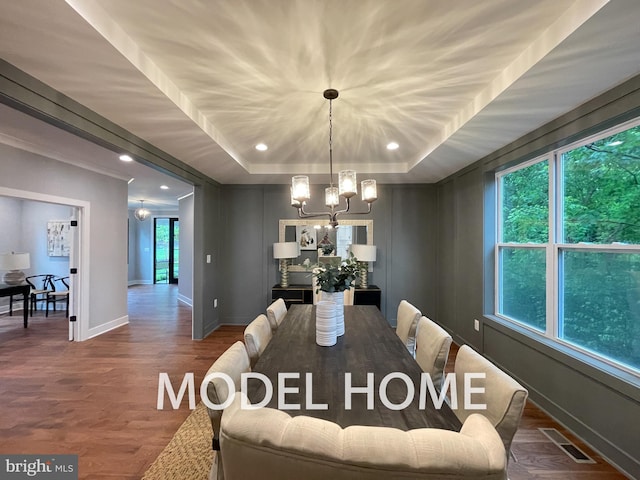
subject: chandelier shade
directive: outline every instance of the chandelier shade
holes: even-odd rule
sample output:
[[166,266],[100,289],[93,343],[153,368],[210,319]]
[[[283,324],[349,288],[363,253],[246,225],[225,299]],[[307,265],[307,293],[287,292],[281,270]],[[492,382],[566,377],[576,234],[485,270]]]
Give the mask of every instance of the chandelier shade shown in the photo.
[[145,221],[146,219],[150,217],[151,213],[149,210],[144,207],[144,200],[140,200],[141,204],[139,208],[134,211],[134,216],[137,220],[141,221]]
[[[306,202],[311,199],[309,177],[304,175],[293,176],[291,187],[291,205],[297,209],[299,218],[328,216],[330,227],[338,227],[338,216],[343,213],[358,214],[369,214],[371,210],[371,205],[377,198],[376,180],[372,179],[364,180],[361,185],[362,199],[367,205],[367,211],[361,212],[350,212],[350,199],[358,193],[356,170],[341,170],[338,175],[338,185],[334,187],[333,176],[332,119],[332,101],[338,97],[339,93],[336,89],[328,89],[323,92],[323,97],[329,101],[329,164],[330,186],[325,189],[325,204],[330,210],[325,212],[310,212],[305,210]],[[339,209],[341,198],[345,199],[346,205],[343,209]]]

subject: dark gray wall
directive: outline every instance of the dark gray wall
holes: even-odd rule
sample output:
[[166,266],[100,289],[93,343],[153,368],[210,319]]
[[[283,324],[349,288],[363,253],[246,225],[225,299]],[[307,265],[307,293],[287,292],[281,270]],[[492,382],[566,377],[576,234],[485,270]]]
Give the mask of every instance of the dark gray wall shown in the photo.
[[[222,288],[226,281],[225,274],[222,268],[222,258],[225,254],[221,250],[224,227],[221,222],[221,194],[219,186],[209,183],[194,186],[194,244],[193,279],[193,339],[203,339],[217,328],[220,323],[220,305],[225,302],[222,299]],[[218,308],[214,307],[214,300],[219,301]],[[206,261],[210,254],[210,262]]]
[[[495,237],[495,198],[492,187],[496,170],[557,147],[620,122],[640,115],[640,77],[637,77],[544,126],[439,183],[437,187],[438,220],[437,251],[437,320],[453,333],[457,342],[470,344],[506,370],[529,389],[531,399],[630,475],[640,479],[640,435],[637,423],[640,416],[640,391],[637,378],[559,346],[547,340],[537,338],[523,329],[515,328],[493,316],[494,272],[493,248]],[[473,330],[473,318],[481,320],[480,333]]]
[[[368,282],[382,288],[382,311],[391,324],[395,325],[398,302],[406,298],[428,315],[435,314],[436,206],[435,186],[429,185],[378,185],[379,199],[374,203],[372,215],[340,217],[346,219],[373,219],[374,243],[377,247],[377,258]],[[246,324],[263,312],[271,301],[271,287],[279,282],[278,262],[273,258],[272,244],[278,241],[278,223],[280,219],[297,219],[296,211],[290,206],[289,185],[249,186],[225,186],[221,188],[223,193],[224,217],[222,268],[224,272],[223,293],[224,302],[221,306],[221,323]],[[295,273],[291,282],[311,283],[304,273]],[[322,198],[321,186],[314,186],[313,198]],[[324,208],[320,205],[310,205],[309,210],[317,211]],[[364,208],[357,201],[351,210],[357,211]]]

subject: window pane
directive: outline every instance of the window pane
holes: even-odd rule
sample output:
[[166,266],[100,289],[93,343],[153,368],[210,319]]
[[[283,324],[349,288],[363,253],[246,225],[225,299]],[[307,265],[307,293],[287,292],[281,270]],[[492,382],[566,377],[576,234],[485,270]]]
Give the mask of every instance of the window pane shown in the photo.
[[640,244],[640,164],[640,125],[565,153],[563,157],[564,190],[563,195],[563,211],[564,243],[585,242],[603,244],[618,242]]
[[545,332],[546,316],[546,272],[545,248],[516,248],[506,247],[501,249],[500,262],[501,260],[500,271],[501,297],[499,313],[510,318]]
[[546,243],[548,239],[548,224],[549,220],[548,209],[549,202],[548,197],[548,161],[545,160],[510,173],[502,177],[501,187],[502,195],[502,242],[529,243]]
[[562,256],[564,288],[562,297],[563,311],[561,316],[559,337],[577,345],[640,370],[640,254],[632,253],[607,253],[588,251],[564,251]]

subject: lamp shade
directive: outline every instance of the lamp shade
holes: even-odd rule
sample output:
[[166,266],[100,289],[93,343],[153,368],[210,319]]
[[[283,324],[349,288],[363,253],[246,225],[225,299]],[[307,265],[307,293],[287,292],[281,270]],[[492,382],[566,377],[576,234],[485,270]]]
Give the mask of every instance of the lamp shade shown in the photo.
[[295,258],[299,256],[299,247],[297,242],[277,242],[279,243],[274,243],[273,247],[274,259]]
[[9,270],[19,270],[26,269],[30,268],[30,257],[29,253],[8,253],[4,254],[0,254],[0,270],[8,271]]
[[365,262],[376,262],[376,245],[355,244],[351,244],[351,251],[358,261]]

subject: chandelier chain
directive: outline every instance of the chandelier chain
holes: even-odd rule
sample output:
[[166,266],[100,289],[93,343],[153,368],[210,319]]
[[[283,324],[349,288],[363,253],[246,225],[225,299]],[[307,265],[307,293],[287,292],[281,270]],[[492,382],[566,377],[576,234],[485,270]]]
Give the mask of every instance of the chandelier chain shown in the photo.
[[330,171],[330,187],[333,187],[333,173],[332,150],[332,101],[330,98],[329,103],[329,149]]

